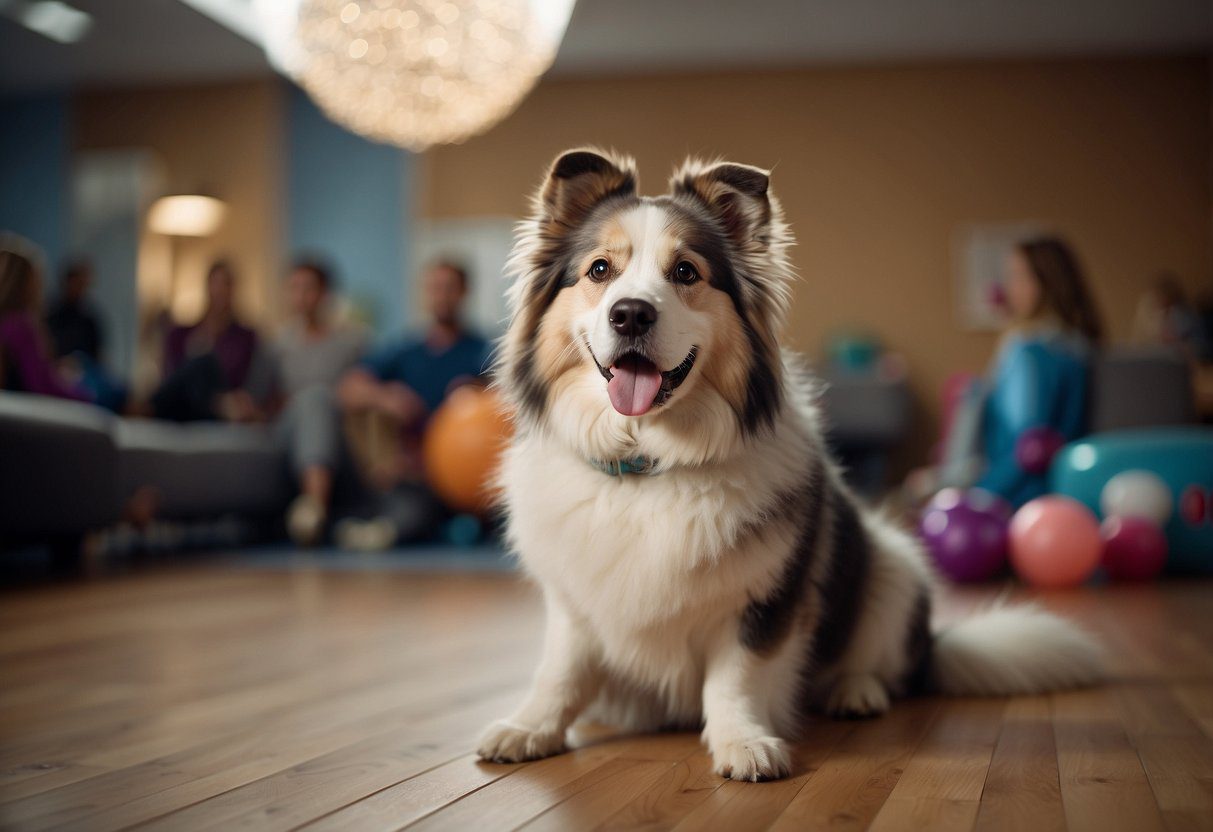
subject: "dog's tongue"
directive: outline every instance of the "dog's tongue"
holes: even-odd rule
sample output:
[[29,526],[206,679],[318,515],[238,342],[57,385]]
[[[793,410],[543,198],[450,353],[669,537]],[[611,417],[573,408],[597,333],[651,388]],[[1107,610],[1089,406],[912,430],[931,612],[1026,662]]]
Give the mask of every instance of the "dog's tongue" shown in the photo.
[[608,381],[608,393],[612,404],[619,413],[628,416],[636,416],[644,414],[652,407],[660,389],[662,376],[654,363],[636,354],[628,354],[623,357],[610,368],[613,377]]

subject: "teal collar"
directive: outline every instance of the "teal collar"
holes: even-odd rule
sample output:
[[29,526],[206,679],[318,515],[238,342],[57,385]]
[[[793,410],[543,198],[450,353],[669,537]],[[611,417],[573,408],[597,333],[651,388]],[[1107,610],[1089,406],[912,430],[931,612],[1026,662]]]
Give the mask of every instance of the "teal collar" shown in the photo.
[[653,475],[657,460],[644,456],[629,459],[605,461],[591,458],[588,462],[597,470],[610,476],[622,476],[627,474],[646,475]]

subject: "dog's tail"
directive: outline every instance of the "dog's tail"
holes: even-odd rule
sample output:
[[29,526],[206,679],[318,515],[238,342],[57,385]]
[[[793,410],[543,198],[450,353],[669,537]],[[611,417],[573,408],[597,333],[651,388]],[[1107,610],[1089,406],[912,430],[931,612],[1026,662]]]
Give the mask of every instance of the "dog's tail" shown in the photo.
[[1103,650],[1096,641],[1072,623],[1031,605],[997,607],[960,621],[935,635],[932,654],[933,682],[940,691],[954,695],[996,695],[1029,694],[1096,684],[1104,678]]

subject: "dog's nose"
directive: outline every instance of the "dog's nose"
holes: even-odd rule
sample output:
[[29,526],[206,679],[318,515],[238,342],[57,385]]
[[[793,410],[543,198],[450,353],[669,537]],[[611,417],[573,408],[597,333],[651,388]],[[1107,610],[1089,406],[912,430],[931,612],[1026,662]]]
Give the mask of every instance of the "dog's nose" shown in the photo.
[[609,321],[612,326],[619,334],[629,337],[639,337],[648,332],[656,322],[658,312],[652,304],[644,300],[633,298],[626,298],[618,301],[610,308]]

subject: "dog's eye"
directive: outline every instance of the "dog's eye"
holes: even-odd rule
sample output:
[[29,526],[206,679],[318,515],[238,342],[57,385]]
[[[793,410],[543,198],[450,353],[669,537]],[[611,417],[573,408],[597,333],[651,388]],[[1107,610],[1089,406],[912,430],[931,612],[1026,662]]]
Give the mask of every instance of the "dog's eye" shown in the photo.
[[700,280],[700,276],[694,265],[689,262],[684,260],[679,262],[674,269],[674,277],[675,281],[681,284],[688,285]]
[[592,280],[599,281],[605,280],[610,275],[610,265],[605,259],[599,258],[592,263],[587,274]]

